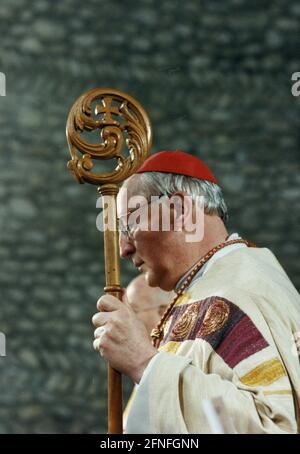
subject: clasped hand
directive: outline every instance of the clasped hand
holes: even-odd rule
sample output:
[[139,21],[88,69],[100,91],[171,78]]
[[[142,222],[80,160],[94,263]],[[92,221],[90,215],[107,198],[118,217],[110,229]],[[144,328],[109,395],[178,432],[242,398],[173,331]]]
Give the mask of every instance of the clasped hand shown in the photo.
[[93,343],[94,349],[98,351],[110,364],[115,369],[131,378],[135,383],[139,383],[144,371],[152,357],[158,352],[152,345],[145,327],[142,322],[138,319],[130,306],[126,301],[123,302],[111,295],[106,294],[101,296],[97,303],[97,308],[99,312],[93,316],[92,322],[95,327],[94,335],[95,339]]

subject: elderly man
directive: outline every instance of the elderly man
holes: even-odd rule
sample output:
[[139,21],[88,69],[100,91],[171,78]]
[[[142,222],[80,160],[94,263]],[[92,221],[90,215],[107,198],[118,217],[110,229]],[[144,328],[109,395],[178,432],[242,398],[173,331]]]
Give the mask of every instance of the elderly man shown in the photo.
[[[208,433],[209,429],[202,400],[221,398],[235,433],[296,433],[300,426],[299,414],[300,396],[300,370],[295,339],[300,333],[300,296],[270,250],[256,247],[236,234],[228,235],[226,227],[227,209],[215,177],[202,161],[181,151],[158,153],[148,158],[139,171],[125,182],[116,202],[121,225],[120,244],[121,257],[129,259],[144,274],[149,285],[168,291],[174,289],[176,296],[153,333],[154,345],[150,343],[146,330],[129,305],[109,295],[102,296],[97,303],[99,312],[92,318],[96,328],[94,347],[113,367],[129,376],[139,386],[128,420],[127,433]],[[145,197],[146,202],[139,205],[140,220],[133,223],[134,209],[131,202],[137,195]],[[187,234],[194,223],[196,230],[200,222],[203,232],[191,240]],[[165,228],[163,206],[168,206],[170,218],[169,228]],[[202,218],[196,218],[200,211],[199,197],[204,197]],[[171,197],[176,197],[175,203],[167,203]]]

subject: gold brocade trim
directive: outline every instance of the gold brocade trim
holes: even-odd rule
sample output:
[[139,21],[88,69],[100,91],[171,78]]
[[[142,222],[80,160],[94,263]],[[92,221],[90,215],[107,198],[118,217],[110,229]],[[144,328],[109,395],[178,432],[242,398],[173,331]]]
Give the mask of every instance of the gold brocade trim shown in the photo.
[[170,352],[168,353],[173,353],[175,354],[180,345],[180,342],[170,341],[164,345],[160,347],[159,346],[159,351]]
[[265,395],[292,395],[292,391],[290,390],[275,390],[273,391],[266,391],[262,393]]
[[166,323],[164,327],[163,333],[165,337],[166,336],[169,330],[170,326],[172,322],[173,316],[169,318]]
[[176,338],[182,338],[186,337],[191,330],[195,323],[197,319],[199,310],[199,304],[197,303],[193,303],[188,306],[188,307],[184,313],[175,324],[172,330],[171,336],[172,335]]
[[203,321],[202,325],[199,331],[199,336],[206,336],[218,330],[223,327],[229,317],[230,309],[229,305],[220,299],[216,299],[211,305],[208,309]]
[[191,293],[187,292],[186,293],[180,296],[177,300],[175,305],[176,307],[179,306],[183,305],[188,303],[188,302],[191,298]]
[[286,375],[285,371],[279,359],[275,358],[264,362],[239,379],[242,383],[248,386],[266,386],[274,382],[282,377]]

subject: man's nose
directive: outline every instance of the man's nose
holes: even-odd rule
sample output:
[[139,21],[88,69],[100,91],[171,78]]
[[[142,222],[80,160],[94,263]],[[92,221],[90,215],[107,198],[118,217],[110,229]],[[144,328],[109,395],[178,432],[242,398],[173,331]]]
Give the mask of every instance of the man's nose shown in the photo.
[[120,233],[119,241],[119,245],[120,257],[123,258],[130,258],[131,256],[135,251],[135,247],[132,241],[131,241],[122,233]]

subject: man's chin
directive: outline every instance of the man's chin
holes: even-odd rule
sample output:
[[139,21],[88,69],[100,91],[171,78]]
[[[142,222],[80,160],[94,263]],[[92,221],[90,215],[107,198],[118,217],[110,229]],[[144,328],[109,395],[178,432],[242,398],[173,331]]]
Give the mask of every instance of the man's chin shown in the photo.
[[146,284],[150,287],[159,287],[159,281],[157,279],[156,275],[149,270],[145,270],[144,272]]

